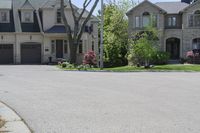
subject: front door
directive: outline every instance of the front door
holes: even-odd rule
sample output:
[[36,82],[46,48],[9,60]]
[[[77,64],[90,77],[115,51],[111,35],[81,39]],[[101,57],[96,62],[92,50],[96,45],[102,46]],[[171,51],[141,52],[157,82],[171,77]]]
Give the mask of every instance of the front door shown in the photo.
[[56,40],[56,58],[63,58],[63,40]]
[[167,39],[166,44],[166,52],[170,53],[170,59],[175,60],[179,59],[180,57],[180,40],[177,38],[169,38],[171,39]]

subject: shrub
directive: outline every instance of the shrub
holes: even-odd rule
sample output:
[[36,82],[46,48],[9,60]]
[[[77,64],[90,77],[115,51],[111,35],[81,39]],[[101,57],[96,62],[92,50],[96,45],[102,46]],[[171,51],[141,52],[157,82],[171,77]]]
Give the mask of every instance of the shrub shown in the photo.
[[70,62],[63,62],[60,64],[62,68],[67,68],[72,69],[76,67],[74,65],[69,63]]
[[152,62],[154,65],[162,65],[167,64],[170,58],[170,54],[166,52],[158,51],[153,55]]
[[96,55],[94,51],[91,51],[87,52],[84,56],[83,64],[86,65],[93,66],[91,65],[96,65],[97,63],[96,59]]
[[79,71],[84,70],[82,71],[87,71],[90,67],[91,69],[91,66],[86,64],[87,65],[82,64],[82,65],[77,66],[77,68]]
[[200,64],[200,50],[198,49],[194,49],[196,50],[188,51],[186,55],[187,59],[187,62],[193,64]]
[[183,64],[187,62],[187,59],[183,58],[181,58],[180,61],[181,64]]

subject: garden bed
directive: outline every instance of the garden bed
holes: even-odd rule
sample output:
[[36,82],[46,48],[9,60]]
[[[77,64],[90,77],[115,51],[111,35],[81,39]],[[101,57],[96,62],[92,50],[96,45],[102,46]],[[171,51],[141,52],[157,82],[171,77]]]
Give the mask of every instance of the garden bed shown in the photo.
[[[151,68],[147,69],[143,68],[145,67],[128,66],[117,67],[109,68],[105,68],[101,70],[102,69],[96,68],[89,68],[86,70],[84,71],[95,71],[93,72],[97,71],[98,73],[98,71],[115,72],[200,72],[200,65],[196,65],[184,64],[186,65],[180,64],[176,64],[178,65],[156,65]],[[63,68],[59,66],[59,68],[64,69],[62,70],[74,71],[78,71],[78,69],[74,68]]]

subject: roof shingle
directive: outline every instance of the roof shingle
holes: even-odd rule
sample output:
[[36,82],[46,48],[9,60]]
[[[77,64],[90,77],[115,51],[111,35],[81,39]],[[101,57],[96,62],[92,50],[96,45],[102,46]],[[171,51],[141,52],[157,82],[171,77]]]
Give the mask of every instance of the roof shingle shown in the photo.
[[164,10],[169,14],[177,14],[181,11],[188,6],[189,6],[189,4],[182,2],[159,2],[155,3],[155,4]]

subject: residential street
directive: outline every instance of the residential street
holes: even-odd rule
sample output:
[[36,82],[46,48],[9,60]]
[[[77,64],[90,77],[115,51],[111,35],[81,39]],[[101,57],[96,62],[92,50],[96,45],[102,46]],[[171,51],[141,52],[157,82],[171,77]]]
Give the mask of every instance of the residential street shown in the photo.
[[26,122],[35,133],[200,133],[200,73],[178,73],[174,72],[166,73],[138,73],[108,73],[104,72],[100,73],[84,72],[72,72],[62,71],[54,66],[36,66],[21,65],[17,66],[0,66],[0,100],[13,107]]

